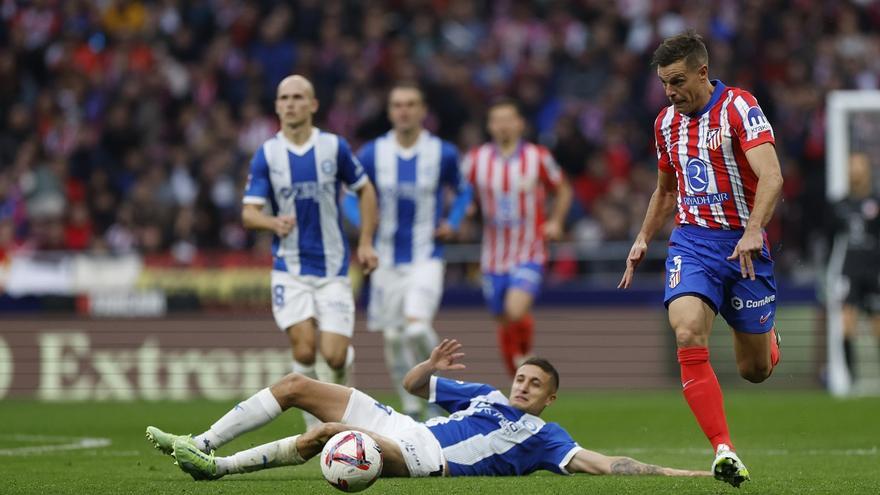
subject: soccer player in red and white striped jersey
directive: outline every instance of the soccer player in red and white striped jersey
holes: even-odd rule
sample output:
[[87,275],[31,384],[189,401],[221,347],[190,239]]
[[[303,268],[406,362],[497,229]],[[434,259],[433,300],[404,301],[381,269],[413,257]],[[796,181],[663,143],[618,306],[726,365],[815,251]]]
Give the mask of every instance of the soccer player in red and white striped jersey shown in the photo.
[[[499,323],[498,342],[507,369],[512,374],[531,353],[533,338],[533,320],[529,312],[540,287],[546,258],[546,240],[557,240],[562,236],[564,219],[572,200],[571,187],[550,153],[545,147],[524,141],[525,122],[516,104],[508,99],[492,104],[488,111],[488,129],[493,141],[469,151],[462,163],[462,175],[473,185],[483,216],[483,232],[481,265],[484,276],[483,292],[491,311]],[[548,217],[544,211],[549,189],[553,191],[554,203]]]
[[772,260],[763,228],[771,217],[783,183],[775,148],[773,130],[754,97],[748,92],[708,78],[708,53],[700,35],[690,32],[666,39],[654,53],[653,62],[671,105],[662,110],[655,121],[655,138],[659,164],[658,185],[650,201],[645,219],[629,254],[620,288],[630,287],[634,269],[644,257],[649,241],[675,211],[677,226],[670,239],[667,262],[668,278],[665,290],[665,301],[676,337],[684,397],[716,453],[712,469],[716,478],[736,486],[749,479],[748,471],[734,451],[725,416],[721,390],[709,360],[708,339],[716,313],[720,313],[733,330],[736,360],[741,376],[754,383],[766,380],[779,360],[778,341],[774,325],[776,290]]

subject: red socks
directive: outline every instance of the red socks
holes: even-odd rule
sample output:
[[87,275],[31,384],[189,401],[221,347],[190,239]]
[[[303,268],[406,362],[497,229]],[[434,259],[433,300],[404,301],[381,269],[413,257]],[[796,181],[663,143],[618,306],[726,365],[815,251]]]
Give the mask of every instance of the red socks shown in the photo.
[[534,321],[531,315],[527,314],[517,322],[513,324],[519,337],[519,354],[522,356],[528,356],[531,354],[533,345],[534,325]]
[[709,361],[709,350],[705,347],[692,347],[678,349],[678,360],[680,364],[682,385],[685,398],[704,433],[713,446],[713,451],[717,450],[717,445],[724,443],[733,450],[723,406],[723,399],[719,383]]
[[499,324],[497,331],[498,343],[504,364],[511,376],[513,376],[518,366],[517,360],[532,353],[534,330],[534,321],[531,315],[527,315],[518,321],[505,324]]
[[499,324],[497,330],[498,345],[501,353],[503,363],[511,376],[515,375],[516,367],[514,362],[515,356],[518,352],[518,339],[515,339],[516,335],[511,324]]
[[775,327],[770,330],[771,336],[771,350],[770,348],[771,363],[774,368],[778,363],[780,359],[780,351],[777,340]]

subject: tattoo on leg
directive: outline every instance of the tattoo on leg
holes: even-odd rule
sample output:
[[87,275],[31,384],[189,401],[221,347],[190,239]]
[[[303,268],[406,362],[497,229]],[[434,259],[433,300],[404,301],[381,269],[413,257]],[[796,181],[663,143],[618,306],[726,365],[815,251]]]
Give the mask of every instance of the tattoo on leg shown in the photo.
[[660,466],[652,465],[639,462],[633,459],[624,457],[613,461],[611,465],[611,474],[628,475],[656,475],[663,474],[663,468]]

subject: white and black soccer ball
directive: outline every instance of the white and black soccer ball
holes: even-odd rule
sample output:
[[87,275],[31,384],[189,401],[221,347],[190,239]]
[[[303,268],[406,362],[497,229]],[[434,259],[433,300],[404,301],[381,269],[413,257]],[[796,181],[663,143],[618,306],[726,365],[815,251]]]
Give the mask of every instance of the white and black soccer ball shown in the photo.
[[332,485],[343,492],[359,492],[371,486],[379,476],[382,470],[383,462],[383,456],[381,448],[375,440],[365,433],[351,430],[337,433],[325,444],[321,454],[321,468],[324,478]]

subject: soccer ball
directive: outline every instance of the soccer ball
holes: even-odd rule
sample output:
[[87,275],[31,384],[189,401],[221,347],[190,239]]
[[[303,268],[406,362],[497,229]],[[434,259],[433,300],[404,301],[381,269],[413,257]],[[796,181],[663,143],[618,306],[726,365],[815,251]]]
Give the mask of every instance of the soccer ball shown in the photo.
[[332,485],[343,492],[356,492],[364,490],[373,484],[381,472],[383,464],[383,457],[381,447],[368,435],[362,432],[348,430],[336,434],[326,443],[322,451],[320,460],[321,468],[324,478]]

